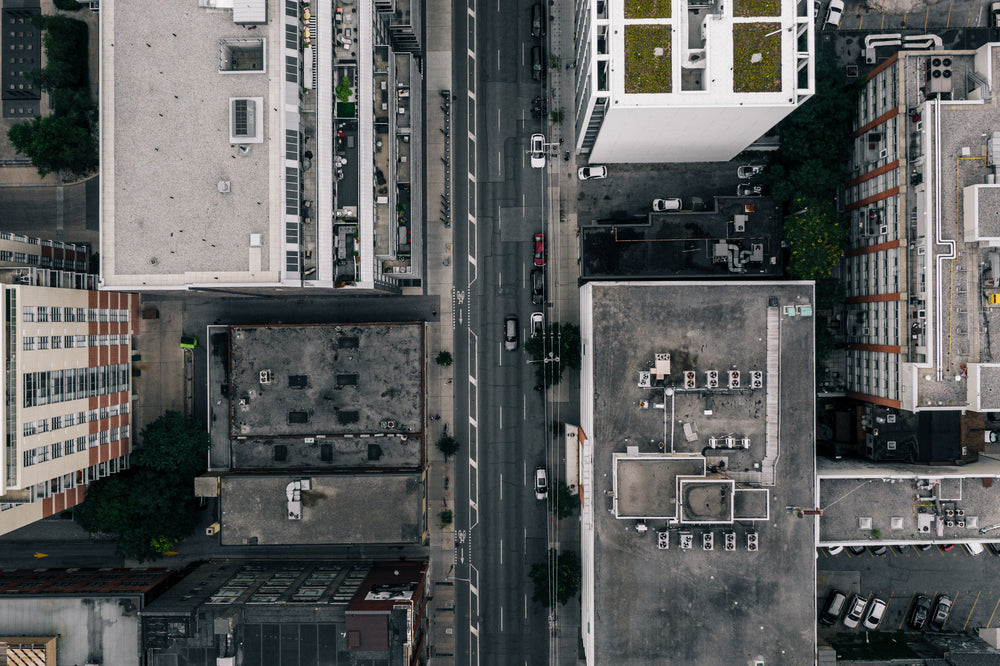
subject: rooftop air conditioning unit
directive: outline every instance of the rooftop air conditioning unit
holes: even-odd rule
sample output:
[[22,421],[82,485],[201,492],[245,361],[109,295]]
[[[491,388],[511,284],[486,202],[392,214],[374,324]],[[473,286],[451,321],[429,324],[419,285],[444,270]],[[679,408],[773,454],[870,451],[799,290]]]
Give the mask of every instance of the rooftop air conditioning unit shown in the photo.
[[651,376],[649,372],[640,372],[639,375],[638,388],[651,388]]
[[747,535],[747,550],[751,552],[756,552],[758,545],[758,536],[756,532],[749,532]]
[[751,388],[761,388],[763,384],[762,377],[763,379],[763,373],[760,371],[751,371]]
[[680,540],[680,548],[683,550],[688,550],[692,549],[693,545],[693,534],[684,532],[679,534]]
[[740,388],[740,372],[735,370],[730,370],[728,373],[729,381],[728,385],[730,389],[736,389]]
[[892,440],[886,442],[886,447],[888,451],[895,451],[896,449],[897,442]]
[[657,535],[657,548],[661,550],[669,550],[669,532],[665,531],[660,531]]
[[928,59],[927,74],[927,82],[925,88],[926,95],[930,97],[936,94],[948,94],[952,92],[953,84],[953,73],[951,68],[952,64],[951,58],[942,56],[933,56]]
[[714,536],[712,532],[708,532],[703,534],[703,550],[710,551],[714,549]]
[[896,414],[892,413],[888,413],[886,416],[886,422],[890,424],[895,423],[896,421]]
[[712,370],[706,371],[706,383],[708,388],[718,388],[718,371]]
[[708,440],[708,444],[710,448],[714,449],[718,447],[719,439],[720,438],[714,437],[709,437]]
[[696,373],[693,371],[684,371],[684,385],[685,389],[694,389],[696,384]]
[[724,532],[724,551],[736,551],[736,532]]

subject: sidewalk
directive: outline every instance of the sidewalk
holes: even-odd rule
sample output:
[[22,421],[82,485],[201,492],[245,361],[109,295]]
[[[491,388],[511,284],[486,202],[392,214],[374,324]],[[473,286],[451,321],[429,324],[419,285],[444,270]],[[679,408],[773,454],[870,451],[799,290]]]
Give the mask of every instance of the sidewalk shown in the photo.
[[428,463],[427,485],[430,544],[430,600],[428,604],[430,664],[454,664],[455,643],[454,584],[449,580],[455,555],[453,525],[439,529],[439,513],[446,509],[454,510],[452,491],[445,488],[445,479],[452,476],[454,460],[446,462],[435,444],[446,426],[452,434],[457,430],[451,421],[454,413],[453,367],[442,367],[433,360],[443,349],[454,354],[452,321],[453,261],[452,231],[439,220],[437,204],[450,188],[445,185],[446,170],[442,158],[447,154],[445,143],[452,137],[444,135],[445,121],[438,91],[452,89],[452,3],[448,0],[428,0],[425,10],[426,19],[424,40],[427,45],[425,75],[426,220],[427,294],[440,296],[439,315],[426,326],[426,387],[428,416],[440,413],[441,420],[428,421],[425,446]]

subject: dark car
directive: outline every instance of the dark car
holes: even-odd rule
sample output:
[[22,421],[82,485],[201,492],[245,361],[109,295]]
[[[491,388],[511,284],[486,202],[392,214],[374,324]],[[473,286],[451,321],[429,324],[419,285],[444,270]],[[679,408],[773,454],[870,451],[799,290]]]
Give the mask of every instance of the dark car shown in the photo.
[[871,549],[873,555],[879,556],[883,556],[887,554],[888,550],[885,545],[878,545]]
[[545,34],[545,18],[543,5],[540,3],[535,3],[532,7],[532,19],[531,36],[534,38],[542,38]]
[[942,630],[946,622],[950,612],[952,604],[952,600],[947,595],[943,595],[938,598],[930,619],[930,625],[933,630]]
[[544,76],[544,68],[542,60],[542,48],[539,46],[534,46],[531,50],[531,59],[532,79],[535,81],[541,81]]
[[926,623],[929,613],[931,603],[929,598],[922,595],[918,595],[915,600],[909,619],[909,623],[912,628],[916,630],[922,630]]
[[840,618],[845,608],[847,599],[846,594],[834,588],[830,593],[825,604],[819,619],[820,623],[829,626],[834,625]]
[[988,542],[984,544],[992,555],[1000,555],[1000,544],[996,543]]
[[738,185],[737,191],[737,197],[763,196],[765,193],[765,186],[758,184],[743,183],[745,184]]
[[541,233],[536,233],[533,238],[534,242],[534,265],[538,267],[543,267],[546,263],[546,251],[545,234]]
[[924,543],[926,544],[921,544],[915,545],[915,548],[921,552],[926,552],[932,548],[932,544],[928,544]]
[[852,555],[858,556],[864,554],[865,548],[861,546],[848,546],[847,549]]
[[531,297],[532,304],[537,305],[544,303],[544,273],[541,269],[536,269],[531,271],[530,277]]

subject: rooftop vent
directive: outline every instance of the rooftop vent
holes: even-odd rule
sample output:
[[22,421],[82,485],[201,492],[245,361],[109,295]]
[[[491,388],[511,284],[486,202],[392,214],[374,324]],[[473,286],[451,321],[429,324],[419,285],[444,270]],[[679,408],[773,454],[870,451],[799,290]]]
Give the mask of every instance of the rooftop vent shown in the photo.
[[219,193],[231,193],[231,182],[227,180],[218,180],[217,186]]
[[859,517],[858,521],[859,529],[866,530],[872,529],[873,521],[871,517]]
[[336,374],[336,383],[337,387],[352,386],[358,385],[359,381],[359,375],[355,373],[356,374]]
[[904,521],[903,517],[890,517],[890,528],[893,530],[902,530],[904,527]]
[[287,459],[288,447],[282,444],[274,446],[273,451],[273,460],[276,462],[285,462]]

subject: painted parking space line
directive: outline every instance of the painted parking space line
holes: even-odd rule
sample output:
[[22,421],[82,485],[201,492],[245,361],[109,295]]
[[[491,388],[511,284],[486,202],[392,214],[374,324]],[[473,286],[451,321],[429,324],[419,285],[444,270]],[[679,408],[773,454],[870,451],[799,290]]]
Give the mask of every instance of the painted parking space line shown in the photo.
[[986,625],[987,628],[992,624],[994,616],[996,615],[997,609],[1000,605],[1000,598],[998,598],[990,617]]
[[906,607],[902,616],[900,622],[898,629],[902,630],[904,623],[916,596],[916,591],[911,596],[909,602]]
[[941,627],[942,631],[946,628],[947,624],[951,617],[951,611],[953,611],[958,598],[960,594],[958,590],[952,598],[952,605],[947,617]]
[[976,596],[976,598],[964,624],[963,625],[962,629],[964,632],[968,624],[975,609],[981,594],[981,590]]

